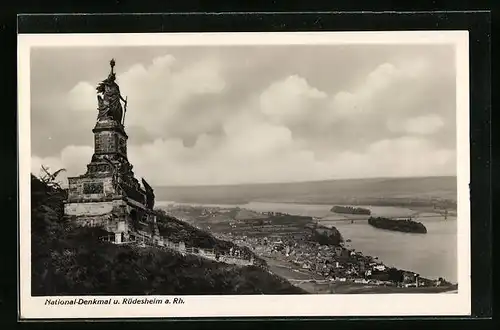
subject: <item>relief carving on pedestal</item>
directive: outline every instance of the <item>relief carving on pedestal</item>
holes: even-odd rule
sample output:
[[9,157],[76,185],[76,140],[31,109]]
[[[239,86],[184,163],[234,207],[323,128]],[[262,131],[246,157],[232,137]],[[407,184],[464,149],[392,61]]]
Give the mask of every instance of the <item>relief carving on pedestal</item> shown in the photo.
[[83,194],[102,194],[104,191],[104,187],[102,182],[85,182],[83,186]]

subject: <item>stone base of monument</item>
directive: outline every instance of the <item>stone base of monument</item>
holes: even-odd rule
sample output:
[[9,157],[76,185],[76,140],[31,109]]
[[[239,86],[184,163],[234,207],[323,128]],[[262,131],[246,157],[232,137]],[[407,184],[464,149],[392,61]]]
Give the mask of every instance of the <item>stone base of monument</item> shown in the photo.
[[127,242],[129,235],[138,235],[154,239],[159,235],[154,212],[145,208],[141,208],[122,199],[117,200],[103,201],[66,202],[64,209],[65,218],[79,226],[100,227],[108,232],[117,235],[116,243]]
[[127,215],[129,208],[124,200],[113,200],[111,201],[81,202],[70,202],[65,204],[64,212],[66,217],[72,220],[73,223],[82,226],[97,226],[102,227],[109,232],[129,232],[129,223]]
[[[143,187],[135,177],[126,155],[125,134],[122,127],[115,123],[111,125],[106,119],[96,124],[98,129],[94,129],[95,139],[95,151],[91,161],[87,166],[87,172],[79,176],[68,178],[69,188],[64,210],[65,216],[75,224],[83,226],[98,226],[116,235],[116,242],[120,243],[127,239],[131,233],[143,232],[152,237],[157,235],[156,216],[153,210],[154,196]],[[119,141],[124,141],[121,145]]]

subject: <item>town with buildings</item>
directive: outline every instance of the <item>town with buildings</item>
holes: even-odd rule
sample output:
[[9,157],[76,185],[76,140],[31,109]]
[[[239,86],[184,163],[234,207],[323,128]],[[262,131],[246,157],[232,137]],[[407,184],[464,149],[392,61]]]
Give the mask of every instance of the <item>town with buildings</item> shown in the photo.
[[[165,208],[167,212],[196,226],[201,229],[210,230],[219,239],[230,241],[240,246],[247,247],[257,255],[265,260],[271,270],[293,282],[337,283],[349,285],[356,284],[362,286],[378,286],[399,288],[446,287],[452,285],[443,278],[435,279],[427,279],[412,271],[401,270],[387,266],[376,257],[368,256],[350,247],[349,240],[341,241],[338,245],[332,244],[322,244],[315,239],[317,230],[322,227],[311,217],[301,217],[279,212],[256,212],[240,208],[228,209],[216,207],[201,207],[171,204]],[[302,223],[296,228],[288,222]],[[288,223],[281,221],[286,219]]]

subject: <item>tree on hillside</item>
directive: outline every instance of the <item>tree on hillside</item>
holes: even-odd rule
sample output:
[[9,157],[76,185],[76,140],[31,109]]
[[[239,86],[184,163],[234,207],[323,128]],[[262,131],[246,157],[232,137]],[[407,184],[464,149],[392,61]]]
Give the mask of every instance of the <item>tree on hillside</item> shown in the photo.
[[395,268],[392,267],[388,269],[388,272],[389,280],[393,282],[399,283],[403,282],[404,278],[404,276],[403,271],[399,270]]
[[41,165],[42,173],[39,178],[43,183],[52,188],[59,189],[61,189],[61,185],[60,187],[61,182],[57,181],[56,180],[57,176],[61,173],[66,171],[66,169],[62,168],[52,173],[51,174],[50,168],[43,165]]

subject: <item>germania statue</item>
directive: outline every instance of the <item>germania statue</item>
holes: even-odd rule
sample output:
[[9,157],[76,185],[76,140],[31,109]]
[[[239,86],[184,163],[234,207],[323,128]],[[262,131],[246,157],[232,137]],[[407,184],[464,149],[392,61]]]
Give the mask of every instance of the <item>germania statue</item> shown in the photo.
[[125,112],[126,110],[127,100],[122,97],[118,84],[115,82],[116,76],[114,72],[115,61],[113,58],[110,62],[111,69],[110,73],[107,78],[100,83],[96,89],[98,94],[97,99],[98,97],[98,120],[105,119],[110,119],[114,120],[120,124],[123,124],[122,121],[124,113],[121,102],[124,102]]

